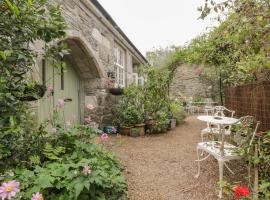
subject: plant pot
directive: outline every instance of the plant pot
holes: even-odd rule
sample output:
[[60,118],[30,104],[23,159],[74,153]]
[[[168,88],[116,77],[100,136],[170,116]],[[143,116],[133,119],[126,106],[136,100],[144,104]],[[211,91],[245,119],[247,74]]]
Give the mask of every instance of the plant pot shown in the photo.
[[122,127],[121,129],[121,133],[122,135],[126,135],[126,136],[130,135],[130,131],[131,127]]
[[47,88],[45,85],[37,84],[33,87],[35,88],[25,88],[24,92],[24,96],[20,97],[20,100],[23,101],[35,101],[40,99],[45,95]]
[[170,119],[169,128],[172,129],[176,128],[176,119]]
[[112,134],[116,134],[117,133],[117,129],[113,126],[107,125],[109,126],[104,126],[103,131],[105,132],[103,133]]
[[130,136],[133,137],[139,137],[140,135],[140,129],[138,128],[131,128],[130,131]]
[[140,136],[144,136],[145,134],[145,124],[136,124],[135,127],[139,130],[139,134]]
[[109,91],[112,95],[117,95],[115,96],[122,95],[124,90],[121,88],[110,88]]

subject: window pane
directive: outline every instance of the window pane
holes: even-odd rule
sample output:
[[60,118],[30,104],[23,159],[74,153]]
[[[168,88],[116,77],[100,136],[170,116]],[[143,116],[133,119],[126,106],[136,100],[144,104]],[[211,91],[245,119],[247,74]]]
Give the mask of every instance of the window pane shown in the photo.
[[124,71],[121,67],[120,70],[120,85],[124,85]]
[[115,46],[114,51],[114,62],[117,63],[117,48]]

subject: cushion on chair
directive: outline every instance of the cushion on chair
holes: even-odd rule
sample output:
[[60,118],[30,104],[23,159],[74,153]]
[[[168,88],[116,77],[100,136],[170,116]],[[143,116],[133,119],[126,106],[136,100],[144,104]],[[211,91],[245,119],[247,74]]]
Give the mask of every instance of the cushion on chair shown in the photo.
[[[219,134],[219,128],[206,128],[201,131],[203,135],[204,134],[208,134],[211,133],[215,134]],[[231,133],[232,132],[228,129],[225,129],[225,135],[230,135]]]
[[222,142],[215,141],[211,141],[209,142],[204,142],[198,143],[197,148],[198,149],[202,150],[210,154],[216,158],[216,159],[231,160],[241,159],[241,157],[237,152],[238,149],[239,151],[239,148],[233,145],[226,142],[224,142],[224,156],[221,155],[220,147],[221,143]]

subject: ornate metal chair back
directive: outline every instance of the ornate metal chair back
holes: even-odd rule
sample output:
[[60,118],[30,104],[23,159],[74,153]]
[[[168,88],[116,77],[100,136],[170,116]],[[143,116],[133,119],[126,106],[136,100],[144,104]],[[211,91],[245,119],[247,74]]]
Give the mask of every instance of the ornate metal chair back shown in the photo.
[[260,122],[256,120],[253,116],[244,116],[246,117],[241,117],[238,124],[237,123],[236,128],[239,129],[235,131],[233,139],[237,146],[242,147],[249,145],[248,146],[248,152],[253,142],[259,126]]

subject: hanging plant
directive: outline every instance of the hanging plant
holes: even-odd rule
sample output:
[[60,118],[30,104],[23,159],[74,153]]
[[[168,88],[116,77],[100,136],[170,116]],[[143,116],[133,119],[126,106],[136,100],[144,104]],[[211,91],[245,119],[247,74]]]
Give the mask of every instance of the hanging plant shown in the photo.
[[47,90],[47,87],[44,85],[40,84],[37,84],[33,85],[26,87],[24,91],[23,92],[23,96],[20,97],[20,100],[23,101],[35,101],[41,99],[45,94]]

